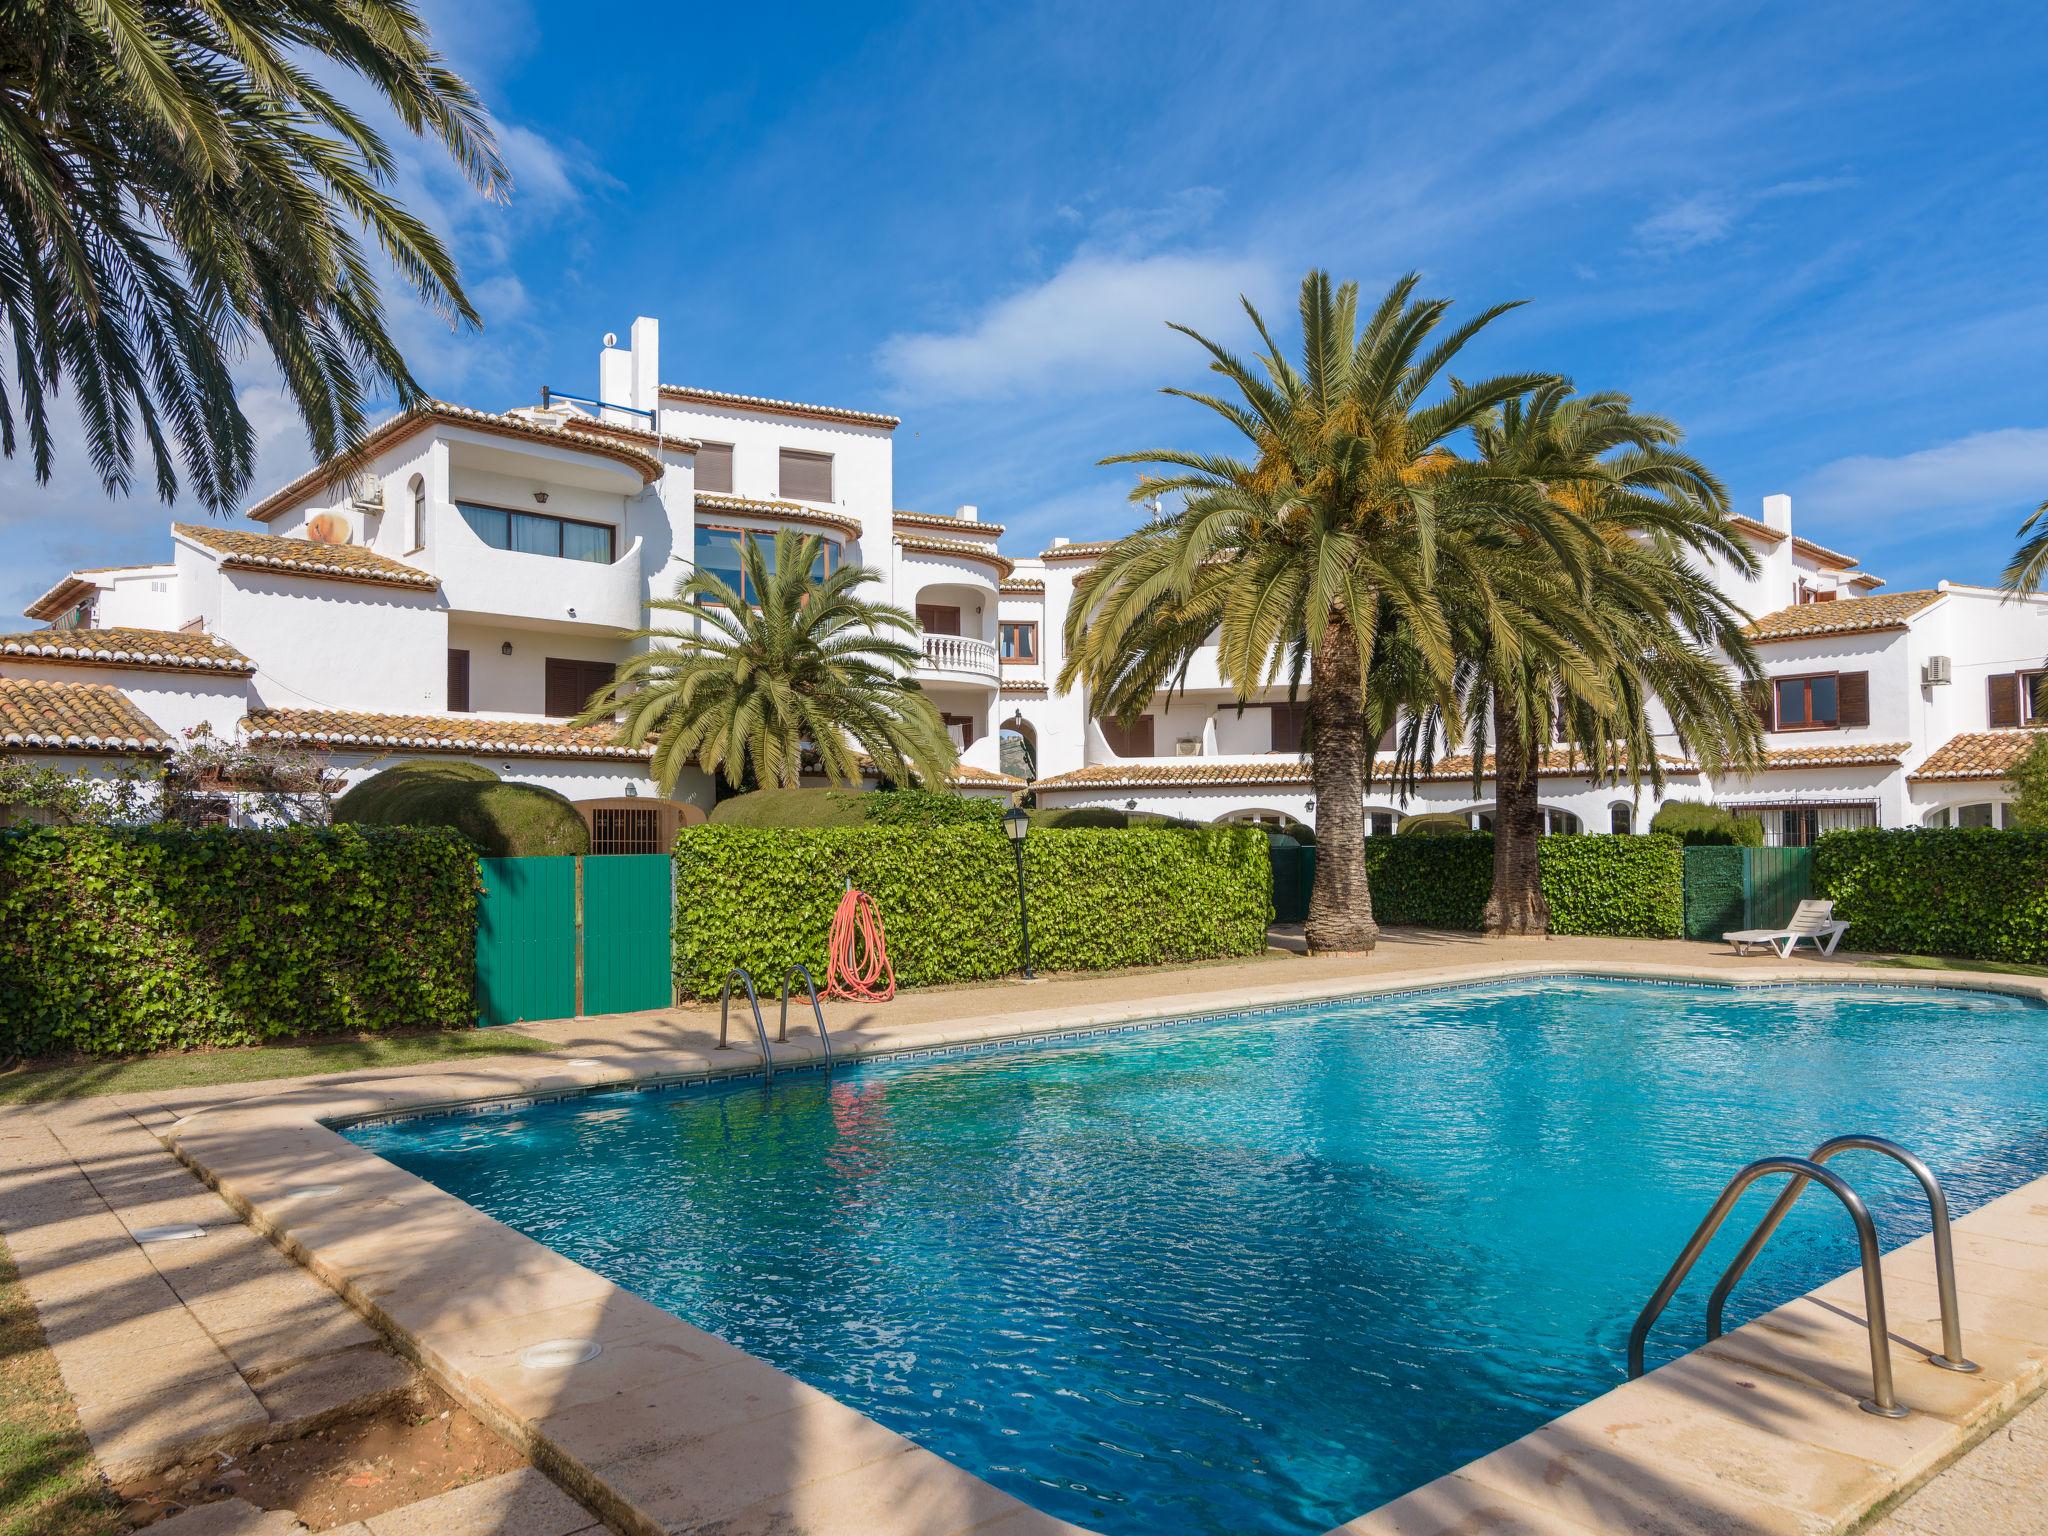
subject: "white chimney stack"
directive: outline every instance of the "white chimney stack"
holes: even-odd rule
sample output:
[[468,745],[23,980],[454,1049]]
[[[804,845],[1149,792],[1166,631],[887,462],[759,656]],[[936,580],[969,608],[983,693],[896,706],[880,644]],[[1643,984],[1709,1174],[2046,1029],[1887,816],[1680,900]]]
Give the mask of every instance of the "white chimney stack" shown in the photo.
[[1774,494],[1763,498],[1764,524],[1772,530],[1789,536],[1792,528],[1792,501],[1788,494]]
[[[658,411],[659,367],[659,324],[655,318],[643,316],[636,318],[631,330],[631,397],[618,403],[628,404],[640,411],[653,412]],[[639,417],[635,424],[651,429],[655,424],[651,417]]]
[[970,522],[977,522],[979,517],[978,507],[970,504],[964,504],[956,507],[954,516],[960,520]]
[[1068,546],[1071,541],[1069,537],[1065,536],[1055,536],[1052,541],[1052,547],[1057,548],[1063,548]]

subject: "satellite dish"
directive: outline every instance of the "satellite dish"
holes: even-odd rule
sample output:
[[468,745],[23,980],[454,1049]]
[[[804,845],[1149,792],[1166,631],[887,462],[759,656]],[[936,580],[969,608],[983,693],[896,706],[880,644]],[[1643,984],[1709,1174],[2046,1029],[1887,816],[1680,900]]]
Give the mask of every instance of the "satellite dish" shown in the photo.
[[604,336],[603,341],[603,345],[607,348],[613,348],[617,346],[617,338],[616,333],[607,332]]
[[309,519],[307,525],[307,537],[314,542],[333,545],[345,545],[351,542],[352,531],[348,520],[340,514],[333,512],[321,512]]

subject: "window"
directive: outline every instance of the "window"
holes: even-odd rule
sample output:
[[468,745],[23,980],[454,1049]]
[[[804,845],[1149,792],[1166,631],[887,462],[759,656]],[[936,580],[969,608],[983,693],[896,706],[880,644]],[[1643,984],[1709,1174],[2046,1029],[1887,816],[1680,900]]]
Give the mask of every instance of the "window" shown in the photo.
[[416,475],[410,481],[409,491],[410,505],[409,510],[410,522],[408,532],[408,553],[416,553],[424,549],[426,544],[426,491],[423,477]]
[[1377,837],[1394,835],[1396,823],[1395,814],[1389,810],[1367,811],[1367,827],[1368,835]]
[[1956,813],[1956,825],[1961,828],[1986,829],[1994,827],[1996,823],[1996,807],[1990,803],[1978,803],[1958,807]]
[[961,608],[954,605],[925,604],[920,602],[915,605],[915,613],[920,628],[927,634],[961,636]]
[[941,717],[956,748],[963,751],[976,741],[976,722],[974,716],[942,713]]
[[1304,731],[1307,721],[1308,708],[1305,702],[1297,701],[1271,705],[1271,751],[1277,753],[1298,753],[1302,750]]
[[1993,727],[2037,726],[2048,723],[2048,670],[1993,675],[1988,680],[1989,694],[1988,723]]
[[1096,723],[1109,749],[1119,757],[1149,757],[1155,755],[1154,720],[1149,714],[1126,726],[1113,719],[1097,717]]
[[833,461],[831,455],[782,448],[779,457],[779,494],[783,499],[830,503],[833,499]]
[[1546,808],[1543,813],[1545,833],[1549,835],[1576,835],[1582,833],[1583,827],[1579,817],[1575,814],[1568,811]]
[[539,514],[458,502],[456,506],[465,521],[484,543],[496,549],[604,564],[612,564],[614,531],[610,526]]
[[1038,625],[1036,621],[1001,621],[998,626],[1001,661],[1007,665],[1033,665],[1038,661],[1037,641]]
[[591,812],[591,853],[595,855],[651,854],[666,852],[660,836],[663,812],[657,807],[596,807]]
[[1797,806],[1738,805],[1730,808],[1741,814],[1757,814],[1763,823],[1767,845],[1782,847],[1810,847],[1820,834],[1835,830],[1874,827],[1879,824],[1875,805],[1868,802]]
[[1833,675],[1805,678],[1777,679],[1774,684],[1777,730],[1830,729],[1837,725],[1837,685]]
[[695,489],[701,492],[730,494],[733,490],[733,444],[702,442],[695,456]]
[[[743,538],[759,544],[768,571],[774,571],[774,545],[772,536],[733,528],[698,525],[694,540],[694,558],[697,569],[716,576],[742,595],[743,600],[750,604],[757,603],[760,597],[744,577],[740,546]],[[819,582],[839,564],[840,552],[839,545],[826,541],[813,565],[812,579]]]
[[544,713],[550,717],[567,718],[580,714],[594,694],[613,680],[616,668],[609,662],[549,657],[544,663]]
[[1625,803],[1616,803],[1610,807],[1610,833],[1617,835],[1628,835],[1633,833],[1633,814],[1632,807]]
[[470,690],[470,654],[468,649],[450,649],[447,653],[447,709],[451,712],[467,712],[471,711]]

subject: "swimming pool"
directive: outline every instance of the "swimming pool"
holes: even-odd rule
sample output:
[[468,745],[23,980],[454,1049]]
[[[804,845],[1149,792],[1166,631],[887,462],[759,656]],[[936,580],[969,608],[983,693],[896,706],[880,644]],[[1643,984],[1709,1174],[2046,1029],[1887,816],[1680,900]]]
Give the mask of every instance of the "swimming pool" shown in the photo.
[[[1360,998],[997,1051],[876,1063],[663,1093],[606,1093],[500,1112],[358,1126],[351,1138],[685,1319],[719,1334],[1049,1512],[1104,1532],[1317,1533],[1491,1449],[1620,1381],[1628,1325],[1708,1203],[1737,1164],[1853,1129],[1894,1136],[1927,1157],[1961,1213],[2048,1167],[2048,1075],[2040,1072],[2041,1005],[1992,993],[1888,987],[1722,987],[1553,978]],[[1734,1323],[1852,1266],[1845,1221],[1817,1199],[1803,1204],[1736,1295]],[[1926,1229],[1909,1178],[1888,1163],[1852,1154],[1839,1165],[1867,1192],[1887,1248]],[[1747,1226],[1739,1216],[1657,1331],[1652,1363],[1700,1341],[1703,1293]]]

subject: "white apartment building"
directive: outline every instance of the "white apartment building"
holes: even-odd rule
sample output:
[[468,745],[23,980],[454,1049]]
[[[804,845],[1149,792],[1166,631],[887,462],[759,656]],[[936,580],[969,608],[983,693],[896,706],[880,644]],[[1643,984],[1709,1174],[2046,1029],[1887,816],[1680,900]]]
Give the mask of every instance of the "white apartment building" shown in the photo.
[[[1107,545],[1063,541],[1027,558],[1000,552],[1002,528],[967,506],[939,515],[894,506],[894,416],[660,383],[657,322],[640,318],[623,348],[606,339],[596,393],[496,413],[435,402],[400,415],[373,431],[348,473],[322,465],[253,503],[242,526],[174,523],[160,563],[66,572],[26,613],[46,627],[0,636],[0,752],[91,772],[117,759],[166,753],[191,729],[316,746],[349,782],[419,755],[469,761],[659,827],[701,818],[717,791],[693,769],[664,805],[647,774],[647,750],[623,747],[611,729],[566,724],[631,646],[648,608],[700,562],[737,577],[736,539],[785,529],[824,537],[827,561],[873,567],[882,597],[916,614],[922,633],[918,676],[964,749],[957,789],[1010,796],[1027,783],[1001,770],[1006,733],[1027,747],[1039,804],[1148,810],[1202,820],[1316,818],[1300,741],[1302,710],[1280,691],[1241,706],[1205,651],[1179,690],[1130,727],[1096,718],[1087,697],[1055,688],[1074,582]],[[1996,824],[2006,797],[2004,778],[2048,704],[2048,604],[1945,583],[1927,592],[1887,593],[1852,560],[1793,534],[1789,498],[1767,497],[1762,520],[1740,520],[1764,565],[1757,579],[1715,573],[1749,613],[1772,680],[1768,772],[1714,783],[1673,754],[1663,797],[1714,800],[1762,813],[1771,841],[1801,843],[1833,825]],[[1641,831],[1657,807],[1649,791],[1592,781],[1559,758],[1544,774],[1544,803],[1557,830]],[[1452,755],[1405,801],[1376,781],[1366,802],[1375,835],[1417,810],[1450,810],[1485,823],[1491,799],[1466,758]]]

